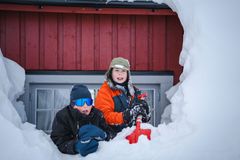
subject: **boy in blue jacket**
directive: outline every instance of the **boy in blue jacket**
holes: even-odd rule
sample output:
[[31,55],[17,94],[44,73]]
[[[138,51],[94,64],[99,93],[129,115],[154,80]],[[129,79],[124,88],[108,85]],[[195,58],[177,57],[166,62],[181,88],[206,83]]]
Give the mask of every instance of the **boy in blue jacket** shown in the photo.
[[80,154],[83,156],[85,156],[96,151],[98,147],[98,142],[104,140],[108,141],[116,136],[116,134],[106,123],[102,113],[91,104],[93,104],[93,100],[89,91],[87,87],[83,85],[80,84],[73,86],[70,96],[70,105],[65,107],[57,113],[54,119],[52,127],[51,138],[61,152],[67,154]]

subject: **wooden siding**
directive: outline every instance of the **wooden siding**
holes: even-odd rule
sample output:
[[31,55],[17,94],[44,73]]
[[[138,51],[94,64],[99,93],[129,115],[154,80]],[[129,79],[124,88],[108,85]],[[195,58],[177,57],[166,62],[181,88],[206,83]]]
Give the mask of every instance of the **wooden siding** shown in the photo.
[[69,13],[50,13],[11,11],[0,11],[0,47],[4,55],[18,63],[27,70],[79,70],[83,71],[92,70],[96,71],[101,70],[106,70],[112,58],[117,56],[121,56],[130,60],[131,66],[131,70],[140,71],[164,71],[169,70],[174,71],[176,84],[183,69],[179,66],[178,61],[182,45],[183,31],[177,16],[172,14],[168,15],[154,15],[114,14],[114,8],[111,14],[91,14]]

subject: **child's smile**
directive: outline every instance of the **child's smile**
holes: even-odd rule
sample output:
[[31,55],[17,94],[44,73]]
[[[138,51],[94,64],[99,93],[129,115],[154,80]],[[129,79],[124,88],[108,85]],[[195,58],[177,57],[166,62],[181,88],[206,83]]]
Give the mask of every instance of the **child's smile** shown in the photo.
[[127,73],[128,71],[124,69],[117,68],[113,68],[112,73],[112,77],[115,82],[120,83],[120,84],[125,82],[127,79]]

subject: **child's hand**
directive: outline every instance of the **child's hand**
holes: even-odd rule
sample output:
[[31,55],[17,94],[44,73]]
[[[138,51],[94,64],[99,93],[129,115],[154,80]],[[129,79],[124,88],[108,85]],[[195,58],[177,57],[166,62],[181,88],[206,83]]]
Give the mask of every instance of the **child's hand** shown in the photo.
[[91,141],[91,139],[95,139],[100,141],[101,140],[105,140],[107,136],[106,132],[105,132],[101,129],[94,125],[90,124],[82,126],[79,130],[79,135],[78,135],[80,140],[84,140],[86,141],[90,139]]
[[98,148],[98,141],[93,139],[94,140],[87,141],[89,142],[84,142],[80,140],[79,139],[75,145],[75,148],[76,152],[80,153],[82,156],[86,156],[91,153],[95,152]]

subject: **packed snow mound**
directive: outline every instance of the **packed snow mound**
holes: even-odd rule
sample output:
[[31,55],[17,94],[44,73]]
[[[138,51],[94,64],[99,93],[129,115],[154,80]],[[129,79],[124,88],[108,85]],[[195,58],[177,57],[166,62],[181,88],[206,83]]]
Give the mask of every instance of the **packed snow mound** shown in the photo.
[[[58,154],[53,154],[54,152],[58,152],[48,136],[42,131],[36,130],[34,125],[27,123],[23,124],[21,119],[16,109],[18,107],[24,107],[22,103],[17,102],[17,99],[23,92],[25,77],[25,72],[23,68],[13,61],[3,57],[1,50],[0,51],[0,80],[0,124],[1,128],[0,137],[0,147],[1,159],[6,160],[23,159],[27,160],[36,159],[40,160],[45,159],[57,159]],[[24,108],[18,110],[24,117],[25,113]]]
[[0,114],[6,119],[14,123],[14,125],[19,127],[21,123],[21,121],[20,117],[17,113],[16,109],[14,109],[12,101],[16,101],[16,100],[19,95],[19,94],[23,92],[23,87],[25,79],[20,75],[24,75],[24,69],[22,68],[14,62],[8,59],[3,57],[1,50],[0,51],[0,66],[1,70],[0,79],[1,79],[0,84],[0,95],[1,99],[0,104]]

